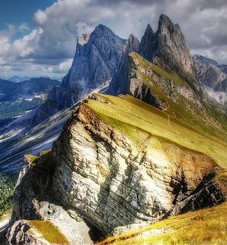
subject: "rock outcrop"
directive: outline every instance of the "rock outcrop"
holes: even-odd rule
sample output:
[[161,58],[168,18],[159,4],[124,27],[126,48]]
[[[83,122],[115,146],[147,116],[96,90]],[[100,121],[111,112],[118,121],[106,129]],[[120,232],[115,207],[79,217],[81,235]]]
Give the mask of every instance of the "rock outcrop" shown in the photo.
[[[25,157],[25,164],[23,169],[20,173],[17,184],[14,196],[12,220],[11,219],[12,225],[8,231],[7,238],[9,244],[79,244],[91,244],[93,243],[90,237],[93,237],[92,232],[88,226],[80,216],[75,211],[68,208],[63,209],[63,207],[58,205],[59,201],[55,199],[55,196],[50,192],[55,165],[51,158],[51,154],[47,153],[34,161],[30,157]],[[60,238],[66,242],[59,242]]]
[[213,60],[200,55],[194,55],[193,58],[195,65],[196,69],[196,73],[197,79],[205,85],[211,88],[216,91],[225,92],[227,93],[227,73],[223,66],[219,65],[216,61]]
[[[138,150],[131,139],[111,125],[105,124],[85,103],[74,116],[75,118],[65,129],[53,148],[54,160],[57,164],[53,180],[54,191],[63,202],[73,207],[81,212],[97,227],[106,233],[110,232],[114,227],[143,222],[153,222],[169,215],[177,214],[222,202],[225,198],[216,178],[216,166],[214,162],[204,155],[189,151],[168,143],[164,143],[151,135],[147,134],[147,141],[143,143],[143,150]],[[153,147],[146,146],[153,143]]]
[[[194,55],[193,58],[194,64],[195,62],[196,74],[197,80],[202,84],[203,88],[204,97],[207,97],[208,100],[211,100],[222,105],[226,105],[224,110],[226,111],[227,101],[227,72],[224,66],[219,65],[216,61],[213,60],[200,55]],[[220,105],[215,105],[218,106]]]
[[[75,97],[61,100],[59,108],[69,99],[70,103],[76,98],[81,98],[97,86],[101,86],[113,77],[110,89],[116,93],[128,92],[135,97],[127,95],[115,96],[95,94],[84,100],[68,120],[60,136],[55,142],[51,151],[37,158],[27,156],[25,167],[21,172],[14,196],[12,225],[8,233],[8,240],[10,244],[19,239],[32,242],[37,236],[30,236],[29,230],[34,228],[31,220],[47,221],[59,229],[70,243],[86,244],[108,234],[118,234],[134,227],[138,227],[164,219],[171,216],[219,204],[227,200],[227,187],[224,170],[226,157],[223,153],[226,149],[226,118],[208,106],[199,94],[199,90],[189,81],[193,81],[193,63],[183,35],[178,25],[173,25],[169,18],[163,15],[160,18],[158,31],[154,34],[149,25],[142,40],[143,48],[132,34],[127,41],[117,37],[107,28],[100,24],[91,35],[85,35],[78,41],[77,52],[71,70],[64,80],[61,88],[52,93],[52,99],[63,90],[71,90],[75,92]],[[139,52],[153,63],[143,58],[132,50]],[[100,235],[89,236],[95,231]],[[214,118],[213,115],[221,115],[220,118]],[[152,107],[141,100],[157,107]],[[76,230],[77,238],[73,235]],[[207,137],[208,143],[203,139]]]
[[[194,77],[195,69],[194,64],[190,50],[183,34],[178,24],[173,24],[171,20],[165,15],[161,15],[159,19],[158,29],[154,34],[153,30],[149,24],[148,25],[139,45],[138,41],[133,45],[126,45],[126,51],[117,74],[112,80],[109,88],[108,93],[116,95],[129,93],[130,89],[130,71],[128,71],[128,67],[130,67],[128,56],[130,52],[135,52],[139,53],[142,57],[151,62],[161,67],[166,70],[170,69],[174,71],[183,78],[191,85],[193,85],[199,91],[199,84],[195,81]],[[130,43],[130,37],[128,41]]]
[[[69,234],[75,233],[70,229],[77,230],[78,239],[88,239],[89,228],[83,223],[78,223],[77,217],[81,217],[104,234],[112,233],[115,227],[124,226],[132,227],[154,222],[170,216],[218,204],[226,200],[226,186],[216,177],[222,169],[216,165],[212,159],[205,155],[173,144],[148,133],[130,126],[130,130],[135,130],[139,135],[140,141],[136,143],[133,137],[123,131],[117,126],[121,122],[109,123],[91,109],[85,100],[80,107],[67,122],[61,135],[54,145],[52,151],[34,161],[28,159],[26,165],[19,178],[14,197],[14,201],[12,221],[21,220],[12,226],[8,234],[9,242],[13,243],[17,232],[22,229],[21,238],[26,239],[24,233],[28,232],[23,230],[25,220],[48,220],[62,232],[68,240],[73,241]],[[88,101],[97,100],[103,103],[111,103],[104,97],[95,95]],[[56,200],[66,209],[68,213],[55,204]],[[63,227],[70,227],[68,233]],[[83,233],[84,228],[87,232]]]
[[162,14],[159,19],[158,29],[155,34],[149,25],[148,25],[147,29],[141,41],[141,55],[147,59],[152,61],[156,57],[160,58],[169,66],[174,69],[178,71],[188,72],[192,74],[194,69],[194,65],[193,63],[191,54],[184,36],[179,25],[177,24],[173,24],[171,20],[167,16]]

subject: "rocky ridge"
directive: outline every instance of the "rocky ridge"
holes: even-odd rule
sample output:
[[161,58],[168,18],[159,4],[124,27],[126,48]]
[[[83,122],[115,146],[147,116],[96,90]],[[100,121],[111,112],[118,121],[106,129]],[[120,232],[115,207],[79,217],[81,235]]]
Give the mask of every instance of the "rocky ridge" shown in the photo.
[[[177,43],[184,39],[178,26],[173,24],[166,16],[161,16],[158,31],[155,35],[149,25],[142,42],[146,48],[142,50],[137,39],[131,35],[128,41],[123,44],[122,53],[117,72],[112,62],[104,64],[113,76],[112,88],[121,88],[116,92],[127,91],[139,99],[133,97],[120,95],[119,97],[95,94],[84,100],[66,123],[60,136],[53,146],[51,151],[34,160],[32,156],[27,157],[25,166],[21,173],[15,192],[12,220],[12,225],[8,232],[8,240],[11,244],[17,239],[36,239],[27,236],[21,227],[30,220],[47,220],[57,227],[67,240],[72,242],[74,238],[64,230],[65,224],[69,224],[74,229],[79,229],[77,243],[86,240],[88,244],[110,233],[118,234],[134,227],[141,226],[161,220],[173,215],[219,204],[226,201],[227,193],[225,163],[226,156],[220,152],[226,151],[226,116],[214,112],[199,96],[199,85],[194,87],[193,70],[190,54],[185,45]],[[89,47],[96,53],[97,49],[88,45],[92,37],[85,35],[79,42],[80,51],[77,56],[85,60],[83,55]],[[211,143],[208,147],[213,147],[214,155],[219,145],[218,157],[221,161],[216,161],[204,153],[206,149],[205,141],[206,135]],[[148,54],[149,62],[138,54],[132,53],[126,58],[130,50]],[[66,88],[75,86],[68,75],[64,83]],[[103,64],[100,56],[95,55],[97,64]],[[123,84],[118,83],[118,78],[128,78]],[[82,76],[91,74],[84,67]],[[104,26],[99,26],[97,36],[102,32]],[[89,81],[81,80],[80,86],[83,82],[89,87]],[[159,130],[151,132],[150,125]],[[155,108],[140,101],[144,101],[156,106]],[[183,64],[179,65],[178,59],[183,59]],[[94,237],[90,236],[91,232],[98,234]],[[77,227],[85,227],[83,221],[87,223],[86,229]],[[164,47],[158,46],[159,39]],[[156,49],[156,55],[149,58]],[[76,77],[81,78],[80,73],[76,73]],[[177,142],[175,136],[182,137]],[[99,72],[98,67],[93,67],[95,71]],[[151,37],[153,45],[148,44]],[[76,223],[82,218],[82,224]],[[81,229],[85,229],[85,233],[80,233]],[[176,51],[179,47],[179,58]],[[173,138],[165,138],[169,134]],[[172,61],[168,58],[173,55]],[[196,148],[197,143],[201,148]],[[180,53],[185,50],[185,54]]]
[[205,85],[211,88],[215,91],[226,92],[227,94],[227,73],[223,66],[219,65],[216,61],[213,60],[200,55],[194,55],[193,58],[195,65],[196,69],[196,73],[197,79]]
[[227,106],[227,73],[225,67],[220,65],[215,61],[213,60],[200,55],[194,55],[193,58],[195,64],[196,72],[196,76],[204,88],[203,90],[204,92],[204,96],[209,100],[213,99],[212,100],[220,104]]
[[[89,223],[91,229],[95,228],[105,235],[115,231],[120,226],[133,227],[155,222],[169,216],[178,214],[218,204],[226,200],[226,184],[217,177],[223,170],[212,159],[205,155],[173,144],[142,130],[126,124],[122,128],[120,121],[112,124],[112,120],[96,113],[89,106],[88,101],[96,101],[100,103],[112,103],[105,97],[94,95],[90,100],[85,100],[80,107],[67,122],[61,135],[54,145],[52,151],[34,161],[29,159],[19,179],[14,198],[13,221],[20,220],[42,219],[51,221],[56,225],[52,216],[57,217],[59,221],[58,227],[62,230],[67,214],[60,215],[63,218],[59,220],[59,212],[56,212],[56,205],[51,205],[57,201],[67,210],[72,210],[74,217],[81,217]],[[17,233],[13,225],[8,233],[9,241],[13,241],[14,237]],[[77,233],[80,240],[88,236],[88,232],[85,234]],[[128,133],[127,127],[136,132],[136,139],[132,133]],[[124,232],[123,228],[117,230]],[[64,232],[67,239],[69,235]]]

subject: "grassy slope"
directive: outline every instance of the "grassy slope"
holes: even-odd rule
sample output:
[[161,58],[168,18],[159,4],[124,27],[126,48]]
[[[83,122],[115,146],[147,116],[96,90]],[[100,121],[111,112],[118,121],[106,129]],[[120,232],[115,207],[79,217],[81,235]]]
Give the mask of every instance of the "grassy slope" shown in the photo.
[[[136,53],[131,53],[130,56],[132,57],[138,68],[133,71],[136,73],[138,79],[152,90],[153,90],[160,100],[164,101],[169,105],[165,113],[181,122],[197,131],[201,132],[205,132],[207,135],[222,139],[227,142],[227,115],[219,112],[214,107],[203,100],[199,93],[190,88],[188,84],[173,71],[169,70],[169,71],[163,69],[149,62]],[[165,83],[164,81],[170,81],[177,86],[183,88],[190,90],[195,94],[196,98],[200,100],[201,106],[200,106],[193,100],[187,99],[175,90],[170,87],[169,86],[168,82]],[[173,89],[175,93],[176,101],[173,101],[169,95]],[[199,107],[203,107],[202,111]],[[159,80],[162,79],[162,82]]]
[[218,206],[189,213],[169,218],[169,219],[162,221],[156,223],[139,230],[130,232],[125,234],[113,237],[110,237],[103,241],[96,245],[108,245],[106,244],[119,245],[156,244],[191,244],[195,245],[206,244],[227,244],[227,223],[226,219],[227,215],[227,202],[226,202]]
[[[199,134],[198,130],[194,130],[181,122],[177,122],[175,119],[171,118],[165,113],[134,98],[130,96],[121,97],[117,97],[106,95],[98,95],[109,101],[106,103],[96,100],[87,100],[86,105],[92,109],[97,114],[109,123],[115,123],[113,125],[121,128],[124,124],[133,126],[152,135],[160,137],[167,141],[169,141],[186,148],[208,155],[220,165],[225,168],[227,167],[227,143],[210,135],[203,132]],[[130,127],[128,127],[128,132],[130,135]]]

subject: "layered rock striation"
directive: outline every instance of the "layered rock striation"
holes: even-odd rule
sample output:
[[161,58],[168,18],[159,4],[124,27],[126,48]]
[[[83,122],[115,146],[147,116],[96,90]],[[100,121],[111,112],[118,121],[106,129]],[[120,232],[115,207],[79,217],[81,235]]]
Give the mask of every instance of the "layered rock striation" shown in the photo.
[[[27,158],[25,166],[20,175],[14,196],[12,225],[8,233],[8,240],[11,245],[17,239],[37,239],[28,236],[27,231],[33,228],[29,220],[48,220],[64,234],[69,243],[90,244],[92,239],[97,240],[97,236],[91,236],[92,232],[101,232],[99,237],[122,230],[158,221],[171,216],[219,204],[227,200],[226,170],[226,157],[224,153],[226,149],[226,116],[215,111],[204,102],[198,88],[193,83],[193,63],[186,43],[178,25],[173,25],[169,18],[163,15],[160,18],[158,31],[154,33],[149,25],[141,42],[143,47],[132,34],[127,42],[117,37],[108,29],[101,25],[96,28],[93,34],[84,36],[78,40],[77,52],[71,70],[64,80],[61,88],[53,92],[52,99],[68,89],[75,92],[75,97],[60,100],[59,110],[66,101],[75,102],[75,98],[81,98],[97,86],[101,86],[112,78],[111,88],[116,94],[129,93],[135,97],[121,95],[117,97],[106,95],[94,94],[81,102],[80,106],[72,114],[51,151],[37,158],[31,156]],[[128,54],[132,51],[138,51],[145,59],[136,53]],[[69,231],[64,227],[70,227]],[[75,232],[77,237],[72,236]]]
[[[52,151],[34,161],[28,160],[19,180],[14,197],[14,203],[12,220],[17,222],[8,233],[9,242],[13,242],[18,231],[17,227],[23,225],[24,220],[48,220],[58,227],[67,238],[73,240],[63,227],[70,225],[71,229],[75,229],[78,239],[83,241],[89,238],[89,228],[83,233],[84,222],[78,224],[77,217],[82,217],[93,227],[105,234],[111,233],[116,227],[136,224],[141,225],[154,222],[174,215],[218,204],[226,200],[226,185],[216,176],[224,170],[216,164],[211,158],[201,153],[187,149],[158,137],[140,129],[126,124],[122,125],[121,121],[113,121],[107,117],[92,110],[87,102],[95,100],[101,103],[112,103],[105,97],[95,95],[87,101],[84,101],[80,107],[67,122],[61,135],[54,145]],[[68,214],[60,207],[55,204],[57,200],[68,212]],[[22,220],[20,224],[17,220]]]

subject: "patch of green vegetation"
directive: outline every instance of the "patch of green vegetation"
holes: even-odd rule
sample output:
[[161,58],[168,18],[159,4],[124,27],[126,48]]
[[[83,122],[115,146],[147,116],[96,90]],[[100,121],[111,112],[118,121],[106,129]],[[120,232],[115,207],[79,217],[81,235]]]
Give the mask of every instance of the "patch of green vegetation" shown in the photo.
[[171,69],[167,70],[165,70],[158,66],[150,62],[143,58],[138,54],[134,52],[133,52],[129,54],[132,58],[137,60],[140,67],[147,69],[148,68],[152,70],[158,74],[159,75],[167,79],[174,81],[179,85],[182,86],[186,86],[188,87],[187,83],[172,70]]
[[[163,138],[165,140],[186,148],[208,155],[220,165],[225,168],[227,167],[227,143],[204,133],[202,134],[188,127],[174,119],[169,117],[163,112],[151,106],[142,104],[140,101],[132,97],[126,99],[108,95],[96,95],[109,99],[113,103],[105,103],[101,101],[89,99],[84,103],[97,114],[110,123],[115,126],[120,126],[120,128],[124,127],[125,131],[130,132],[129,128],[133,126],[136,128],[149,133],[152,135]],[[123,124],[129,125],[127,126],[123,126]]]
[[114,127],[119,129],[128,136],[129,136],[132,141],[135,144],[133,145],[139,149],[137,150],[142,150],[144,146],[144,143],[150,138],[150,134],[138,128],[128,124],[124,123],[120,121],[97,112],[97,114],[101,120],[102,120],[108,124],[114,126]]
[[66,238],[59,229],[50,222],[48,221],[44,221],[35,220],[27,222],[40,233],[43,237],[46,240],[52,244],[69,244],[68,240]]
[[52,151],[50,150],[52,149],[46,149],[48,150],[41,151],[39,155],[42,156],[47,154]]
[[51,153],[51,149],[46,150],[42,151],[41,151],[38,156],[30,154],[26,154],[23,156],[31,161],[31,165],[32,167],[36,167],[36,163],[37,159],[41,158],[40,157],[45,155],[49,153],[50,151]]
[[[170,69],[166,71],[159,67],[143,59],[142,57],[135,53],[129,54],[134,58],[141,68],[134,70],[136,73],[138,78],[141,78],[141,82],[151,89],[159,100],[164,102],[167,106],[165,113],[169,115],[169,116],[178,120],[180,125],[181,121],[186,127],[216,138],[217,141],[219,138],[227,142],[227,115],[222,113],[214,108],[205,101],[202,100],[202,98],[195,89],[190,88],[187,83],[178,76],[175,72]],[[169,79],[176,86],[186,89],[192,93],[195,93],[196,98],[198,99],[197,103],[193,99],[191,100],[186,98],[180,93],[178,93],[176,89],[174,90],[169,84],[165,84],[165,79]],[[170,94],[174,91],[174,95]],[[197,104],[199,103],[202,105]]]
[[38,157],[38,156],[30,154],[25,154],[25,158],[27,158],[31,160],[31,162],[33,162],[40,157]]
[[0,217],[9,212],[12,206],[12,199],[16,182],[16,175],[14,174],[8,174],[0,173]]
[[218,244],[223,245],[227,244],[227,222],[226,218],[227,214],[227,202],[226,202],[218,206],[193,212],[191,212],[181,215],[169,218],[165,220],[156,223],[139,230],[132,231],[118,236],[110,237],[101,242],[95,244],[98,245],[126,245],[131,244],[135,245],[154,244],[167,244],[165,245],[174,244],[191,244],[195,245],[206,244]]

